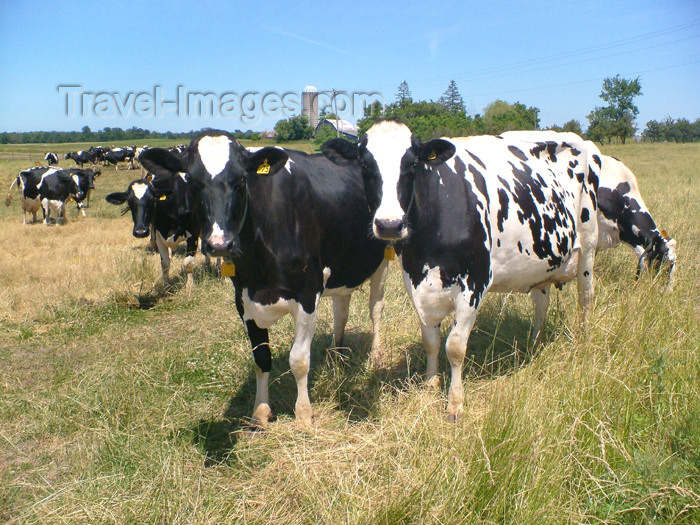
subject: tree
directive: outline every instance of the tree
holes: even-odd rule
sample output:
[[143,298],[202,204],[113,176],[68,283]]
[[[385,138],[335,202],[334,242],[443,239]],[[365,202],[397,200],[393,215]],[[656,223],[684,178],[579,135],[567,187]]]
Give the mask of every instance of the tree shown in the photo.
[[497,135],[505,131],[518,130],[530,130],[539,128],[539,121],[538,117],[539,109],[534,107],[527,107],[523,104],[518,102],[512,105],[502,100],[496,100],[484,108],[483,120],[484,126],[484,132],[488,134]]
[[439,100],[440,104],[449,112],[453,114],[460,114],[465,113],[464,101],[458,90],[456,82],[452,80],[443,95]]
[[276,142],[282,142],[310,139],[313,135],[314,129],[309,124],[308,118],[304,115],[297,115],[288,119],[278,121],[275,126],[276,136]]
[[606,139],[611,142],[612,137],[616,137],[624,144],[627,137],[633,136],[637,129],[635,119],[640,111],[634,103],[634,98],[641,94],[641,85],[638,77],[632,80],[623,79],[617,74],[615,77],[604,79],[600,98],[608,105],[601,107],[596,107],[588,116],[590,123],[588,134],[590,139],[602,141]]
[[412,96],[408,85],[405,79],[398,87],[398,91],[396,95],[396,102],[400,104],[403,103],[412,103]]

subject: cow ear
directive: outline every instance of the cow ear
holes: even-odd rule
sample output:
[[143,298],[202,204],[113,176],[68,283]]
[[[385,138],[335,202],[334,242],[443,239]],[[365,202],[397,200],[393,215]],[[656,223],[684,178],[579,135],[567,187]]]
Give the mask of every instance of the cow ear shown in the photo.
[[455,146],[449,141],[442,139],[434,139],[425,143],[414,143],[413,146],[414,152],[419,161],[423,162],[429,165],[434,166],[441,164],[453,156],[456,150]]
[[127,192],[115,192],[107,195],[105,198],[108,203],[115,205],[121,205],[125,203],[127,199]]
[[359,153],[358,146],[342,138],[335,138],[327,141],[321,146],[321,150],[324,156],[337,165],[342,166],[347,166],[353,161],[359,159]]
[[177,155],[163,148],[152,148],[143,152],[139,158],[139,161],[146,170],[156,175],[167,175],[178,172],[185,172],[187,168],[187,164],[186,160],[183,156]]
[[268,146],[257,151],[249,155],[246,160],[246,169],[249,174],[269,175],[273,175],[278,171],[283,168],[289,158],[287,153],[282,149]]

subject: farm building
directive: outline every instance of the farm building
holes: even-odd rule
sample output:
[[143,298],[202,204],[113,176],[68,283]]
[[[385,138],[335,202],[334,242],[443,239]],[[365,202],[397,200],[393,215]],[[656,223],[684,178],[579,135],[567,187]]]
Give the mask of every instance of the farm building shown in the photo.
[[345,137],[352,140],[356,140],[358,135],[358,127],[346,120],[340,119],[322,119],[315,128],[316,133],[325,126],[330,126],[333,131],[338,131]]

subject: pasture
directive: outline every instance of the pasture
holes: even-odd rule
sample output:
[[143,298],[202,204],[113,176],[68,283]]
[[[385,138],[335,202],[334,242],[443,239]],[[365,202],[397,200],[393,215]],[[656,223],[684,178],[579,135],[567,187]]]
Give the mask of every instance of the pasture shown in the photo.
[[[96,180],[87,219],[79,216],[70,202],[66,226],[23,225],[16,188],[11,207],[0,207],[0,522],[19,525],[44,523],[301,524],[603,523],[607,524],[700,523],[700,245],[696,220],[700,215],[699,144],[627,144],[600,149],[622,160],[637,176],[643,196],[658,225],[678,240],[677,278],[673,292],[661,293],[664,281],[647,273],[635,284],[636,257],[625,245],[596,256],[596,296],[586,331],[580,327],[575,284],[553,292],[544,344],[532,349],[527,342],[534,313],[528,295],[488,295],[470,339],[465,374],[465,415],[456,425],[445,422],[446,393],[421,384],[425,363],[416,317],[404,291],[397,261],[391,264],[383,322],[383,336],[391,364],[377,371],[366,364],[372,340],[367,285],[353,297],[344,351],[328,356],[332,340],[331,303],[323,299],[313,350],[310,392],[316,416],[314,429],[304,429],[294,421],[295,385],[287,360],[294,330],[288,317],[270,330],[274,359],[269,390],[275,418],[266,432],[245,432],[255,395],[253,363],[245,331],[235,311],[232,284],[198,264],[192,294],[185,293],[181,254],[172,261],[170,288],[161,285],[159,258],[131,235],[131,217],[103,200],[107,192],[122,191],[140,172],[105,168]],[[41,161],[46,151],[60,152],[60,167],[73,167],[63,156],[81,145],[0,145],[0,182],[5,192],[18,172]],[[441,373],[448,369],[441,349]]]

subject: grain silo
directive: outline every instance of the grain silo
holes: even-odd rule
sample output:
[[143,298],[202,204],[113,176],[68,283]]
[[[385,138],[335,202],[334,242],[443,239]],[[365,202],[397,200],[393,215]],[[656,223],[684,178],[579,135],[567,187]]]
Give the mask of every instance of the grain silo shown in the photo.
[[302,92],[302,115],[306,115],[309,121],[309,125],[315,129],[318,123],[318,117],[319,113],[318,108],[318,91],[316,87],[312,85],[307,85]]

